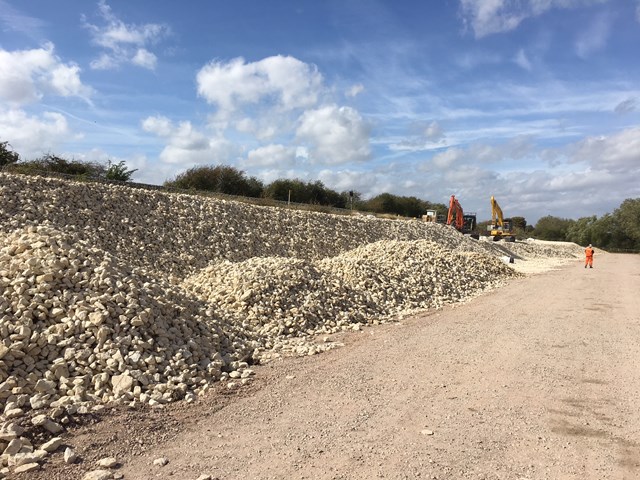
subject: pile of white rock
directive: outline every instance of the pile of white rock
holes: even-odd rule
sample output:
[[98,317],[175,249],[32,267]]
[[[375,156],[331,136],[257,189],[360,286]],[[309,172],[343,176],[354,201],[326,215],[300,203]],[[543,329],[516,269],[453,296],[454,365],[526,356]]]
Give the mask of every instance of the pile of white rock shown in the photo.
[[243,360],[261,361],[261,352],[282,349],[287,340],[322,333],[333,333],[357,324],[383,320],[399,314],[463,300],[516,273],[492,257],[452,252],[430,241],[382,241],[327,259],[313,262],[299,259],[258,257],[241,262],[219,261],[176,286],[126,268],[109,254],[43,224],[0,235],[0,337],[0,395],[6,418],[20,417],[25,409],[120,402],[164,403],[199,392],[226,371],[234,370]]
[[180,289],[124,267],[109,254],[45,225],[17,230],[10,234],[0,234],[0,393],[6,418],[20,417],[24,409],[129,401],[138,401],[151,404],[165,403],[201,389],[220,376],[223,367],[251,355],[255,345],[238,326],[221,323],[207,305],[191,298]]
[[498,259],[503,247],[468,239],[449,227],[424,222],[342,216],[250,205],[244,203],[115,186],[0,174],[0,345],[0,466],[37,468],[53,445],[33,446],[23,431],[33,427],[57,436],[63,429],[65,415],[88,412],[107,404],[160,405],[179,399],[191,401],[217,381],[225,381],[230,388],[249,381],[254,372],[249,365],[288,355],[311,355],[337,346],[335,342],[317,342],[314,337],[385,321],[413,312],[471,298],[518,274]]
[[324,213],[262,206],[198,196],[137,189],[116,185],[85,183],[0,173],[0,230],[7,232],[29,225],[37,225],[47,222],[61,230],[87,240],[92,246],[110,253],[131,267],[143,267],[157,274],[181,279],[206,267],[212,261],[223,259],[235,262],[257,257],[282,257],[312,260],[330,257],[379,240],[407,240],[436,239],[456,247],[489,250],[490,246],[476,245],[451,228],[439,224],[414,221],[381,219],[369,216],[332,215]]
[[253,337],[265,340],[262,348],[269,349],[283,339],[323,333],[334,333],[354,325],[381,321],[418,310],[440,307],[445,304],[465,300],[517,274],[497,258],[475,253],[455,252],[429,240],[407,241],[387,240],[363,246],[334,257],[315,261],[273,257],[257,257],[241,262],[221,261],[213,264],[185,280],[183,286],[204,301],[208,302],[220,316],[231,321],[237,318]]

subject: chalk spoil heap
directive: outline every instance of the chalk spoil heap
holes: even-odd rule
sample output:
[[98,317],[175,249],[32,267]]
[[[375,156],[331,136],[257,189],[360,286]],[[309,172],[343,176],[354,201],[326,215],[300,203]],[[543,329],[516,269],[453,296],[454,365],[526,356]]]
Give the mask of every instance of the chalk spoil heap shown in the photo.
[[136,400],[154,405],[182,398],[189,392],[197,391],[219,377],[223,367],[250,355],[257,344],[248,339],[241,328],[218,321],[207,305],[191,298],[182,290],[126,268],[109,254],[46,226],[39,226],[0,235],[0,336],[0,397],[5,403],[5,416],[19,416],[22,409]]
[[[518,274],[498,259],[505,247],[470,239],[445,226],[420,222],[344,216],[249,205],[238,202],[105,185],[0,174],[0,359],[0,452],[0,465],[27,463],[35,449],[21,433],[31,424],[48,425],[54,435],[62,428],[51,423],[63,413],[85,412],[113,403],[160,405],[178,399],[193,400],[214,382],[223,380],[235,385],[249,381],[253,372],[249,365],[288,355],[310,355],[336,346],[313,341],[316,334],[328,334],[388,320],[419,310],[464,301]],[[523,255],[534,255],[536,247],[529,245]]]
[[257,257],[282,257],[315,260],[334,256],[349,250],[381,240],[416,240],[432,238],[465,248],[489,248],[470,244],[453,229],[437,224],[414,221],[380,219],[367,216],[332,215],[324,213],[254,205],[220,199],[137,189],[119,185],[85,183],[0,173],[0,197],[4,200],[0,209],[0,231],[10,232],[14,229],[47,222],[61,231],[75,234],[95,247],[110,253],[131,267],[142,267],[159,276],[170,277],[177,281],[206,267],[210,262],[224,259],[235,262]]

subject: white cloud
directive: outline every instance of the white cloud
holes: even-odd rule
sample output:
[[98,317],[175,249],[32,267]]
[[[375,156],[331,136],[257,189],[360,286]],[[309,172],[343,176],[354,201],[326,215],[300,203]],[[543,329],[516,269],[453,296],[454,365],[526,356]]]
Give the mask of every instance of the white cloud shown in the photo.
[[[246,117],[239,120],[234,124],[235,129],[239,132],[250,134],[259,140],[267,140],[272,138],[277,135],[280,131],[287,128],[287,127],[292,128],[288,120],[280,116],[275,116],[265,113],[266,114],[258,115],[253,118]],[[210,126],[217,126],[216,122],[212,122]],[[216,128],[224,128],[219,126]]]
[[111,69],[119,67],[122,63],[130,63],[148,69],[155,69],[158,58],[146,48],[155,44],[171,33],[169,27],[163,24],[155,24],[151,23],[141,25],[127,24],[114,15],[110,7],[105,1],[101,0],[98,5],[103,25],[95,25],[85,21],[85,27],[91,32],[93,43],[107,50],[91,63],[92,69]]
[[[460,148],[456,147],[448,149],[435,155],[430,161],[439,168],[450,168],[455,164],[458,169],[463,164],[465,171],[470,164],[480,162],[486,164],[497,164],[507,161],[511,162],[525,158],[534,153],[534,149],[530,138],[526,136],[519,136],[503,144],[493,145],[489,145],[481,143],[474,143],[469,145],[465,148]],[[430,164],[426,163],[423,168],[428,168]]]
[[208,145],[208,140],[206,136],[193,128],[191,122],[187,121],[180,122],[175,126],[165,117],[149,117],[142,121],[142,126],[145,131],[170,139],[170,144],[175,147],[188,150],[199,150],[206,149]]
[[481,38],[493,34],[507,32],[515,29],[527,18],[538,16],[552,9],[571,8],[600,3],[608,0],[460,0],[461,12],[464,23],[469,25],[474,32],[476,38]]
[[515,63],[525,70],[530,71],[532,70],[532,66],[531,63],[523,49],[520,49],[516,55],[515,60],[514,58]]
[[617,173],[625,172],[631,175],[634,172],[640,173],[640,127],[634,127],[610,136],[589,137],[568,148],[570,161],[576,163],[586,162],[594,169]]
[[302,62],[294,57],[277,55],[247,64],[243,58],[236,58],[226,62],[213,61],[201,69],[197,75],[198,94],[204,98],[208,103],[213,104],[223,111],[230,112],[247,105],[253,105],[263,102],[273,104],[279,109],[285,111],[310,107],[316,104],[322,91],[322,77],[315,66]]
[[96,59],[91,61],[90,64],[91,68],[95,70],[107,70],[119,68],[118,67],[120,63],[116,58],[109,54],[103,53]]
[[143,48],[137,50],[135,56],[131,60],[132,63],[141,67],[146,68],[152,70],[156,68],[157,62],[157,58],[154,54]]
[[18,109],[10,109],[8,110],[0,110],[0,129],[3,141],[9,141],[15,151],[19,152],[22,158],[28,159],[49,152],[56,146],[69,139],[71,134],[66,118],[62,114],[54,112],[45,112],[40,116],[29,116],[25,111]]
[[582,32],[576,42],[576,52],[579,57],[586,58],[591,54],[605,47],[611,28],[611,19],[609,15],[599,15],[589,27]]
[[80,68],[76,65],[66,65],[58,64],[50,71],[51,79],[51,87],[56,94],[66,97],[76,95],[80,92],[86,91],[88,89],[82,83],[79,76]]
[[280,168],[271,168],[262,170],[255,176],[267,184],[279,179],[298,179],[304,181],[316,181],[319,177],[313,176],[307,171],[302,170],[298,168],[278,169]]
[[389,186],[386,177],[383,173],[370,171],[361,171],[349,169],[338,170],[334,169],[324,169],[317,173],[317,178],[327,186],[339,192],[353,190],[361,193],[364,198],[368,198],[375,195],[383,192],[385,187]]
[[0,99],[14,105],[19,105],[39,101],[44,95],[51,94],[65,97],[76,96],[87,100],[93,91],[81,82],[79,74],[81,69],[74,63],[64,63],[54,53],[54,46],[50,43],[41,48],[28,50],[8,51],[0,48]]
[[142,125],[143,130],[157,135],[163,137],[169,137],[172,132],[172,126],[171,121],[167,118],[163,116],[153,116],[147,118],[143,120]]
[[387,147],[390,151],[408,151],[412,152],[434,150],[440,150],[444,147],[449,146],[442,128],[440,124],[435,120],[425,125],[424,122],[418,122],[410,127],[411,133],[410,137],[398,139],[389,139],[385,140]]
[[295,164],[296,154],[296,147],[288,147],[283,145],[273,144],[263,146],[248,152],[246,160],[242,161],[242,167],[277,167],[281,168],[286,167],[290,167]]
[[432,159],[432,163],[437,167],[443,169],[449,168],[460,160],[465,158],[465,154],[462,149],[456,148],[451,148],[435,155]]
[[445,135],[440,125],[437,121],[432,121],[426,128],[424,132],[425,137],[429,140],[434,141],[438,141]]
[[309,143],[309,153],[312,161],[322,164],[336,164],[369,160],[371,153],[369,141],[369,128],[357,111],[349,107],[339,107],[335,105],[328,105],[315,110],[307,110],[300,118],[300,124],[296,132],[297,139]]
[[494,33],[505,32],[515,29],[526,16],[525,12],[507,8],[505,0],[461,0],[461,7],[464,20],[470,24],[475,33],[475,37],[480,38]]
[[359,83],[352,86],[347,90],[346,95],[349,97],[355,97],[361,93],[365,90],[364,86],[360,83]]
[[186,167],[198,164],[212,164],[229,163],[237,153],[237,148],[219,134],[209,136],[195,129],[189,121],[184,121],[174,125],[167,117],[148,117],[142,121],[142,129],[166,140],[167,144],[164,148],[159,157],[162,162]]

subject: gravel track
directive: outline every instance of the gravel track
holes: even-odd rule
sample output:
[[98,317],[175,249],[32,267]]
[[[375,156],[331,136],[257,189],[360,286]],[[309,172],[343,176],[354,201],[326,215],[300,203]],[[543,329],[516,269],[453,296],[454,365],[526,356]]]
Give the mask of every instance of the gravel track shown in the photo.
[[[187,407],[177,404],[146,412],[112,411],[96,424],[76,428],[65,440],[83,452],[84,465],[68,466],[55,464],[48,470],[19,478],[48,479],[79,478],[95,458],[114,454],[123,467],[116,470],[127,479],[181,478],[258,479],[516,479],[521,480],[636,479],[640,477],[640,377],[638,370],[640,327],[639,310],[640,256],[610,254],[601,256],[593,270],[586,270],[576,261],[549,272],[513,280],[506,286],[463,304],[405,319],[399,323],[374,326],[334,336],[346,346],[314,357],[282,359],[257,368],[257,379],[250,387],[233,392],[215,391]],[[168,464],[162,467],[152,464],[156,458],[167,458]]]

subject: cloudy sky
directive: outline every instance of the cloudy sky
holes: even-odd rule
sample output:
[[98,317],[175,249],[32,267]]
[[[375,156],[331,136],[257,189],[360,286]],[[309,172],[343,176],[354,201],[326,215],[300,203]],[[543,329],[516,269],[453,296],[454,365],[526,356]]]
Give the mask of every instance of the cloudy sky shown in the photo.
[[0,0],[0,141],[6,141],[27,160],[49,152],[75,159],[126,162],[139,182],[158,184],[195,165],[232,165],[267,182],[283,177],[322,182],[337,191],[357,190],[366,198],[385,192],[444,203],[455,193],[465,210],[477,212],[481,221],[490,217],[489,196],[494,195],[507,216],[524,216],[530,224],[545,215],[573,218],[610,213],[626,198],[640,198],[640,0],[244,0],[236,1]]

